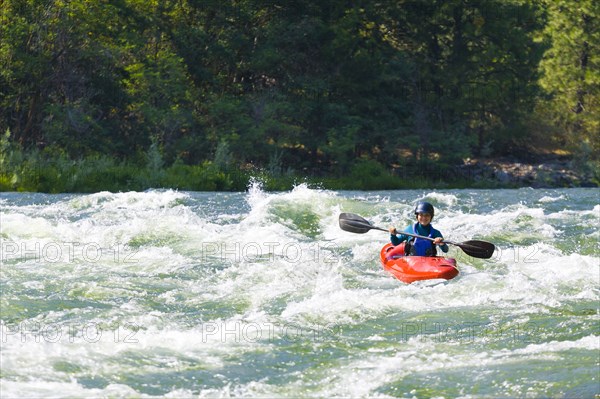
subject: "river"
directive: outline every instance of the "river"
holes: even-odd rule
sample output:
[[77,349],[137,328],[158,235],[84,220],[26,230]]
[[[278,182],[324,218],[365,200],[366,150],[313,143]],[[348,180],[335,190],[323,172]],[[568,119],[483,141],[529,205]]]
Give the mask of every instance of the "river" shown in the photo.
[[[598,189],[327,191],[300,185],[289,192],[264,192],[256,182],[244,193],[208,193],[153,190],[143,192],[47,195],[28,193],[0,193],[1,283],[1,397],[376,397],[429,398],[598,397],[600,393],[600,195]],[[455,243],[475,238],[492,242],[498,247],[491,260],[471,258],[452,246],[447,256],[456,258],[460,273],[454,280],[404,284],[383,271],[377,252],[390,238],[385,232],[349,233],[338,228],[339,212],[356,212],[378,226],[406,226],[412,222],[415,202],[429,200],[437,209],[432,224]]]

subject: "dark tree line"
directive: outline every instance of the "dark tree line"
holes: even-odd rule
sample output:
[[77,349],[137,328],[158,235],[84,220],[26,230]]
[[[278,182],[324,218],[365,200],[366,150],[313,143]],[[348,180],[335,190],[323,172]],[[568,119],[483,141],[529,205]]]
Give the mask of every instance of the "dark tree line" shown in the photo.
[[151,148],[167,163],[200,164],[209,160],[236,167],[249,164],[300,173],[342,176],[360,162],[374,162],[388,170],[432,163],[450,165],[472,156],[524,155],[543,144],[570,151],[586,151],[590,158],[598,160],[599,125],[598,1],[492,0],[381,0],[377,1],[313,0],[274,1],[270,0],[3,0],[0,9],[0,124],[5,140],[22,147],[76,159],[99,155],[141,162]]

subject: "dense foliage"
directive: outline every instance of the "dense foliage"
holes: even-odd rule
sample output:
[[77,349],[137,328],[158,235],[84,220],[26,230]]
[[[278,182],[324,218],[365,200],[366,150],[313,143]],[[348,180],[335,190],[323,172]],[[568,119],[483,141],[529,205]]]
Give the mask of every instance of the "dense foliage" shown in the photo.
[[[258,170],[274,176],[351,177],[359,185],[369,185],[368,173],[375,177],[430,175],[471,156],[526,155],[533,148],[561,148],[567,152],[584,151],[587,168],[599,158],[599,2],[559,0],[381,0],[375,1],[311,0],[4,0],[0,9],[0,128],[2,132],[0,189],[67,190],[142,188],[148,184],[206,189],[236,189],[234,170],[247,177]],[[179,176],[180,182],[198,178],[198,171],[211,176],[209,184],[177,184],[165,176]],[[99,182],[86,188],[82,170],[106,172]],[[47,170],[53,170],[57,181],[44,186],[39,181]],[[29,187],[20,184],[30,169],[35,170]],[[109,171],[124,173],[123,182]]]

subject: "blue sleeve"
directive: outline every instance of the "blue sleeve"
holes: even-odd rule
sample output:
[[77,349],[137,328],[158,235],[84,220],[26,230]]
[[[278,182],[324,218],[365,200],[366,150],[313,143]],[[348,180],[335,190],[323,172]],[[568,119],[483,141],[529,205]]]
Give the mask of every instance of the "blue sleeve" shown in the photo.
[[391,235],[390,237],[391,243],[395,246],[396,246],[405,241],[409,238],[408,236],[401,234],[397,235]]
[[[436,229],[433,229],[432,234],[432,238],[436,238],[439,237],[443,239],[443,237],[440,231]],[[444,245],[437,246],[445,253],[447,253],[449,249],[447,244],[442,244]]]

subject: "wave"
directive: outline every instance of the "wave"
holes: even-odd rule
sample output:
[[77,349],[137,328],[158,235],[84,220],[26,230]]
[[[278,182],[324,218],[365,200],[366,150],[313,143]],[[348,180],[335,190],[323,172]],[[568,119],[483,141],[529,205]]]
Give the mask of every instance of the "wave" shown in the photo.
[[[257,395],[274,396],[395,396],[409,391],[415,396],[434,396],[449,392],[469,392],[474,386],[462,384],[461,373],[484,382],[479,392],[483,396],[507,396],[523,386],[540,397],[556,391],[541,387],[549,370],[556,376],[556,389],[567,392],[574,373],[563,373],[560,363],[582,361],[576,379],[588,381],[597,360],[597,331],[600,270],[596,222],[600,207],[593,192],[561,190],[421,190],[366,192],[336,192],[300,185],[288,192],[267,193],[256,183],[245,193],[202,193],[154,190],[146,192],[58,196],[40,195],[2,198],[2,271],[3,393],[48,395],[57,388],[71,396]],[[487,239],[498,246],[492,259],[473,259],[454,246],[447,255],[457,259],[460,275],[447,283],[405,285],[384,272],[378,261],[378,251],[390,238],[385,232],[349,233],[338,228],[339,212],[359,213],[380,227],[413,223],[412,205],[423,198],[436,205],[435,225],[449,240]],[[431,395],[422,391],[425,376],[430,376]],[[530,384],[520,376],[528,368],[534,371]],[[581,382],[581,392],[589,393],[591,388]],[[122,342],[128,336],[136,342]]]

